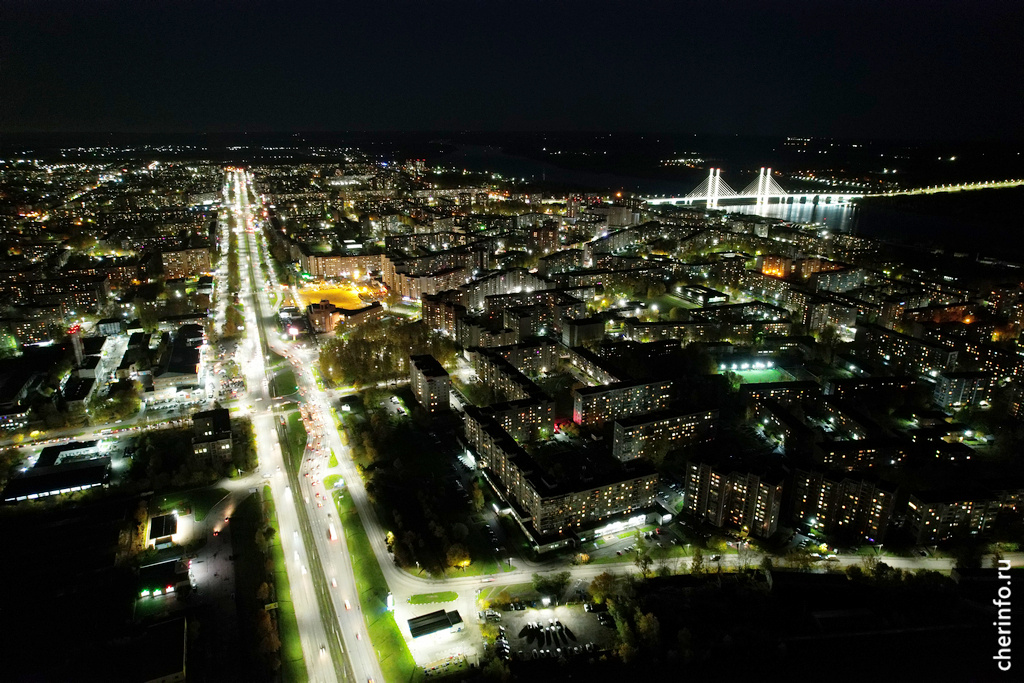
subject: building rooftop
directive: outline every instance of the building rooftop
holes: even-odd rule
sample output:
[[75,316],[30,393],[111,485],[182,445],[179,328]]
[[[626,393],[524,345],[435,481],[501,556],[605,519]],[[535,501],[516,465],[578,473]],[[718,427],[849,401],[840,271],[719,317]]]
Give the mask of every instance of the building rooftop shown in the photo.
[[151,518],[150,533],[150,539],[156,539],[171,536],[177,533],[178,522],[178,518],[177,514],[172,513]]
[[410,361],[416,368],[420,372],[425,376],[430,377],[444,377],[448,376],[448,372],[443,367],[432,355],[416,355],[410,357]]
[[437,632],[450,629],[455,626],[462,624],[463,621],[458,611],[447,612],[443,609],[421,616],[412,618],[408,620],[409,629],[413,638],[417,638]]
[[8,502],[23,497],[52,495],[67,490],[104,484],[108,479],[109,457],[102,457],[95,459],[51,467],[33,467],[23,474],[9,481],[3,493],[3,499]]

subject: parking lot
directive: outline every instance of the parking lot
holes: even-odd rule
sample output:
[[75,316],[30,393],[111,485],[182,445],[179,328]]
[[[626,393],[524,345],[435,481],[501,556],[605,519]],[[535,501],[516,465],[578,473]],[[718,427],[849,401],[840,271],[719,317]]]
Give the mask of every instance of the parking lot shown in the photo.
[[501,612],[501,620],[495,623],[503,630],[503,639],[499,637],[496,647],[507,652],[507,658],[512,660],[563,659],[567,660],[578,658],[586,660],[593,657],[602,650],[613,646],[616,632],[614,625],[604,627],[598,618],[598,614],[585,612],[582,605],[573,605],[548,608]]

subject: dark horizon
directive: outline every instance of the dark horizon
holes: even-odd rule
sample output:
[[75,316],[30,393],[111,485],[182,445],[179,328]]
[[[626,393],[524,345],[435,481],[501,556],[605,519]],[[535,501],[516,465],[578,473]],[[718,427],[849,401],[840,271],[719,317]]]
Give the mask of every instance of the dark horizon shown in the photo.
[[[994,136],[981,138],[961,137],[874,137],[854,135],[812,135],[799,132],[758,134],[653,130],[601,129],[524,129],[512,130],[490,129],[427,129],[405,128],[377,129],[302,129],[218,130],[160,130],[144,131],[122,130],[52,130],[26,129],[0,131],[0,136],[18,138],[33,136],[48,137],[122,136],[139,138],[265,136],[294,136],[299,135],[322,136],[366,135],[381,136],[441,136],[474,135],[517,136],[552,135],[582,136],[591,135],[662,136],[679,138],[685,136],[719,139],[733,138],[767,140],[783,140],[789,138],[806,138],[819,141],[892,145],[935,145],[954,144],[977,145],[1024,143],[1024,138],[1008,139]],[[0,137],[0,147],[10,142]]]
[[452,2],[439,6],[394,2],[386,5],[240,2],[204,3],[38,3],[15,0],[6,4],[0,44],[6,60],[0,79],[6,97],[0,107],[0,132],[68,131],[186,134],[216,132],[465,130],[484,131],[674,131],[681,134],[799,136],[883,140],[1024,140],[1024,102],[1010,94],[1024,69],[1016,28],[1024,23],[1024,6],[1011,1],[969,6],[940,2],[909,2],[884,8],[793,2],[784,12],[755,3],[677,5],[658,3],[626,10],[605,3],[518,3],[514,6]]

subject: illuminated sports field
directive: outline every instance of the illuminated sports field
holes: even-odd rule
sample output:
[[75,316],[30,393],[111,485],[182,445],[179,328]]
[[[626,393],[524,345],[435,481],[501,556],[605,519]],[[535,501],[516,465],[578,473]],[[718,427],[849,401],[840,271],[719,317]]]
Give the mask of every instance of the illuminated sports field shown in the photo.
[[311,303],[317,303],[325,299],[339,307],[347,309],[358,309],[368,305],[359,298],[357,290],[353,287],[342,287],[317,289],[307,287],[299,290],[298,295],[303,309]]
[[768,369],[761,369],[739,370],[733,371],[740,376],[743,383],[754,383],[783,382],[794,381],[795,379],[790,373],[780,368],[772,368]]

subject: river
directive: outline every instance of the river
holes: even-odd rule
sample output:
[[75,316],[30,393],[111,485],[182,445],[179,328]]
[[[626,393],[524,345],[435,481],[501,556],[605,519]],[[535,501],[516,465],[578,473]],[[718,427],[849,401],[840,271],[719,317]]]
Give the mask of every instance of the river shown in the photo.
[[[854,205],[778,204],[722,207],[732,213],[763,215],[790,222],[821,223],[836,231],[857,234],[865,237],[921,246],[939,246],[954,250],[1024,260],[1024,238],[1020,237],[1021,227],[1020,207],[1024,205],[1024,188],[1013,188],[891,198],[865,199]],[[680,183],[564,168],[539,160],[507,154],[498,147],[478,145],[460,145],[456,150],[439,159],[442,163],[467,170],[497,172],[506,177],[528,180],[541,180],[589,189],[624,189],[646,195],[686,193]]]

